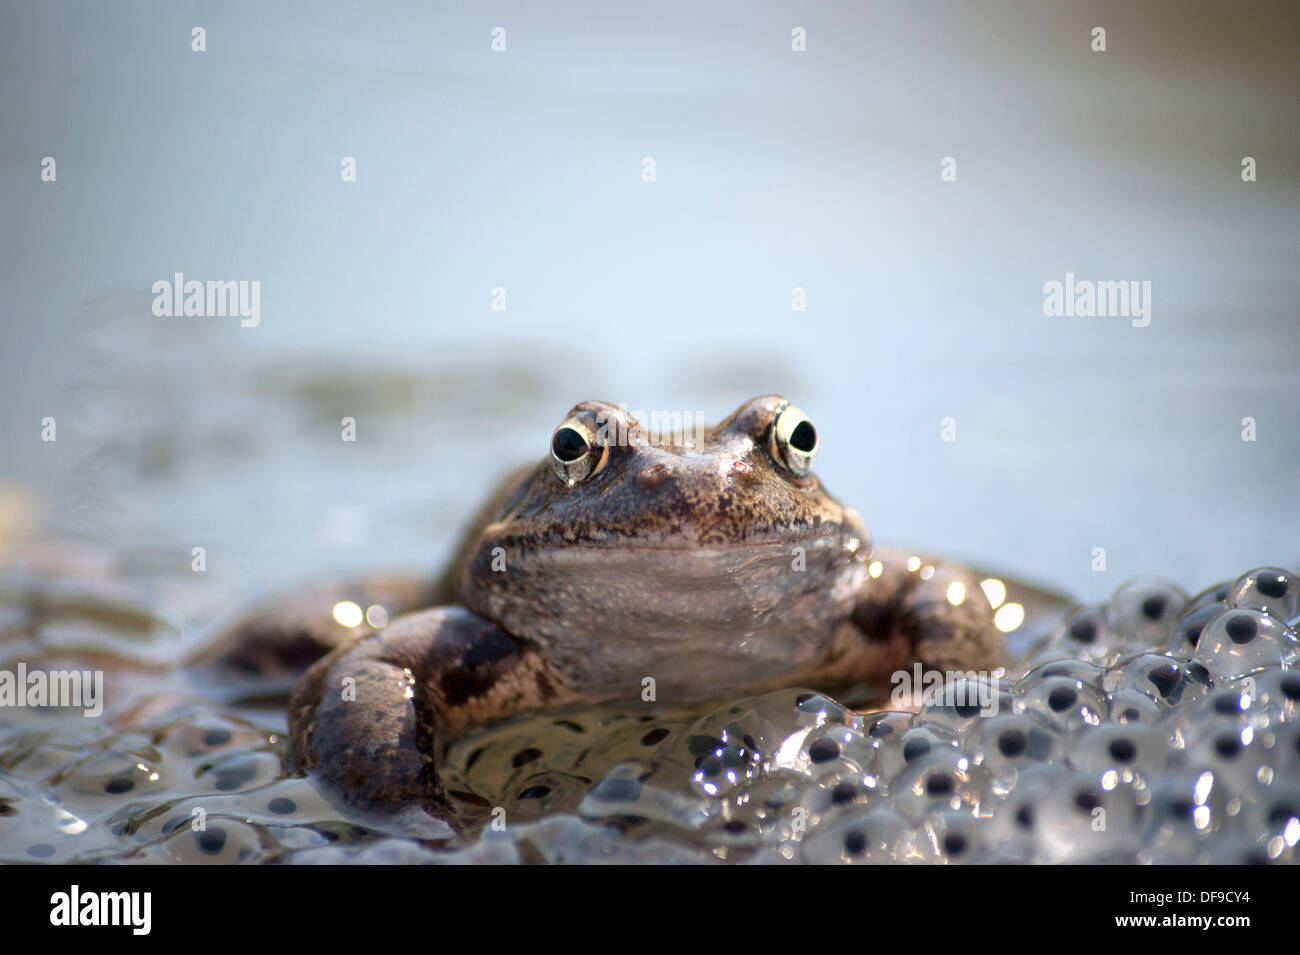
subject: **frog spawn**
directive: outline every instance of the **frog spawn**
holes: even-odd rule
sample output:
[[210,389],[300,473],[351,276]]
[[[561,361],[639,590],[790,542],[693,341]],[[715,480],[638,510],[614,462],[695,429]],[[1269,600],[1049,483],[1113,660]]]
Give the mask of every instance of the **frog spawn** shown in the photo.
[[[629,768],[610,771],[578,807],[585,824],[607,823],[636,838],[635,858],[653,860],[667,845],[696,847],[696,861],[1135,863],[1224,862],[1292,862],[1300,836],[1300,676],[1296,636],[1300,608],[1286,596],[1300,587],[1292,573],[1266,567],[1192,598],[1160,581],[1126,584],[1106,606],[1077,609],[1005,679],[989,678],[995,713],[939,703],[911,711],[856,713],[823,694],[791,689],[730,703],[670,732],[641,760],[637,786],[612,789],[615,799],[592,799]],[[687,779],[691,810],[683,815],[653,811],[673,792],[680,797]],[[518,843],[532,843],[535,833],[522,826],[514,835]]]
[[6,765],[0,815],[32,834],[24,855],[6,854],[6,861],[369,862],[824,862],[863,863],[1070,862],[1292,862],[1300,836],[1300,672],[1296,663],[1296,577],[1268,567],[1189,599],[1161,582],[1127,584],[1107,605],[1078,609],[1009,673],[980,684],[996,707],[932,699],[918,711],[855,712],[826,694],[790,689],[701,709],[623,705],[532,717],[454,743],[442,768],[446,786],[484,803],[487,822],[478,829],[443,845],[388,837],[341,820],[305,780],[280,776],[277,726],[168,712],[156,725],[89,740],[81,757],[29,731],[0,742],[0,764]]

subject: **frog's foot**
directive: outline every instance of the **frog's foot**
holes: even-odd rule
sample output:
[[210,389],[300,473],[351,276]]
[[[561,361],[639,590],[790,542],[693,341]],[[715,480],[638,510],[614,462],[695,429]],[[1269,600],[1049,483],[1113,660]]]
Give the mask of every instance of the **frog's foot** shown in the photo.
[[223,628],[185,663],[189,668],[217,670],[221,684],[236,685],[236,690],[264,695],[286,694],[305,670],[325,654],[375,632],[394,617],[432,604],[433,587],[428,580],[411,575],[375,575],[364,579],[301,590],[288,597],[271,600]]
[[460,607],[442,607],[404,616],[383,629],[317,662],[295,687],[290,702],[290,770],[305,771],[332,803],[380,828],[428,838],[444,837],[485,817],[487,807],[474,797],[445,791],[436,771],[443,744],[456,735],[560,700],[561,686],[536,652],[486,620]]
[[1009,663],[1005,635],[995,623],[995,612],[976,574],[959,565],[927,559],[902,551],[883,549],[871,554],[873,577],[854,613],[854,621],[870,640],[891,647],[891,655],[907,659],[894,661],[905,667],[919,661],[928,671],[992,671]]

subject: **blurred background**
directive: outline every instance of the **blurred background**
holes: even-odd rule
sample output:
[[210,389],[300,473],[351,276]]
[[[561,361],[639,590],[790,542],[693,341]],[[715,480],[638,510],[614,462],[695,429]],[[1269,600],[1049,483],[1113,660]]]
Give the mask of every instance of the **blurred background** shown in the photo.
[[[490,485],[513,464],[539,458],[570,405],[587,398],[722,417],[751,395],[779,391],[807,411],[822,434],[818,470],[832,494],[858,508],[879,541],[910,544],[1048,582],[1095,601],[1138,573],[1166,577],[1193,591],[1261,564],[1300,565],[1300,227],[1300,9],[1292,3],[654,3],[296,4],[7,2],[0,11],[0,282],[0,561],[83,561],[87,572],[190,579],[191,547],[206,548],[209,584],[238,599],[347,569],[435,569]],[[1150,327],[1121,318],[1044,317],[1044,282],[1078,278],[1152,282]],[[179,271],[188,279],[260,281],[261,319],[155,317],[152,286]],[[340,441],[342,417],[356,418],[357,441]],[[1244,156],[1256,158],[1258,182],[1241,181]],[[44,417],[56,418],[57,442],[40,440]],[[956,182],[940,180],[943,157],[956,159]],[[1091,50],[1094,26],[1106,28],[1106,52]],[[943,418],[955,418],[957,441],[940,440]],[[1242,418],[1256,419],[1257,441],[1242,441]],[[56,158],[57,181],[41,181],[45,156]],[[807,52],[791,51],[793,28],[805,29]],[[342,181],[343,158],[356,158],[356,182]],[[806,312],[792,311],[793,288],[806,289]],[[505,28],[506,51],[491,51],[493,28]],[[1106,571],[1092,570],[1094,547],[1106,548]],[[206,31],[206,51],[191,50],[193,28]]]

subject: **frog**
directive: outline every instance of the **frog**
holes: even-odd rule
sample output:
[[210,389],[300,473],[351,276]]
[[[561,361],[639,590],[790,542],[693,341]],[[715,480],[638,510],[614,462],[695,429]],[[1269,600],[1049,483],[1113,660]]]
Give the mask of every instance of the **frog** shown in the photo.
[[288,765],[348,813],[405,834],[464,829],[486,809],[475,797],[443,785],[438,768],[449,743],[497,723],[560,708],[622,700],[693,701],[805,686],[850,700],[878,698],[903,671],[998,673],[1008,660],[1007,639],[977,571],[960,563],[874,545],[860,514],[831,496],[814,471],[821,436],[807,414],[778,394],[748,400],[714,427],[665,440],[648,432],[627,407],[596,400],[577,403],[553,430],[545,458],[508,476],[468,526],[442,575],[427,586],[371,582],[351,606],[380,606],[388,620],[327,619],[328,595],[316,594],[309,621],[277,610],[223,642],[222,663],[248,672],[278,667],[295,675],[288,701]]

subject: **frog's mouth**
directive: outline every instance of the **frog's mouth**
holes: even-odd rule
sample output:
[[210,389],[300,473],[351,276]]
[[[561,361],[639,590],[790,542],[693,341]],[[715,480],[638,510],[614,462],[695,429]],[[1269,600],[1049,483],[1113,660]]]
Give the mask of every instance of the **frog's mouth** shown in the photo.
[[685,540],[679,537],[624,537],[605,539],[588,539],[567,543],[564,549],[599,554],[606,554],[618,551],[637,554],[671,553],[704,558],[718,558],[776,547],[813,546],[834,550],[842,550],[848,555],[867,551],[869,542],[866,535],[843,528],[829,529],[824,528],[798,532],[785,532],[755,535],[736,540],[719,535],[703,535],[698,539]]
[[855,510],[843,507],[833,518],[805,515],[786,521],[747,521],[724,510],[686,511],[675,514],[665,511],[654,512],[643,522],[595,522],[548,532],[544,535],[500,538],[490,532],[484,536],[504,546],[507,552],[516,551],[522,560],[544,562],[551,556],[561,556],[566,551],[655,553],[659,552],[696,553],[718,556],[730,553],[742,553],[756,548],[806,546],[843,550],[847,555],[866,554],[870,547],[869,533]]

